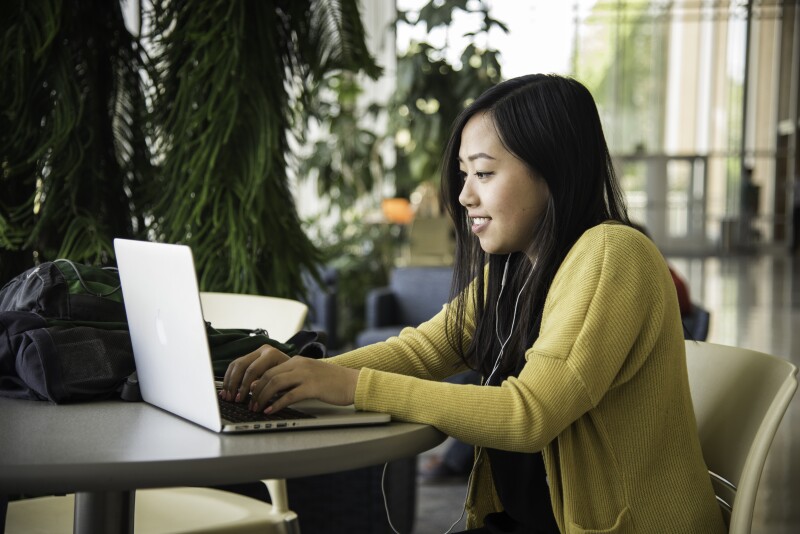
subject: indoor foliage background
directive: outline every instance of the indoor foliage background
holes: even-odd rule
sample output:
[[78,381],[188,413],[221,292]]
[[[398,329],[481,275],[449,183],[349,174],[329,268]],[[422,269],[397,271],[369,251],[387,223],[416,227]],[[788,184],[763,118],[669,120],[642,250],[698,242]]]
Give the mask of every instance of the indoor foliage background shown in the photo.
[[113,263],[112,238],[123,237],[185,243],[193,247],[202,289],[293,296],[303,292],[302,271],[315,268],[322,256],[301,228],[287,182],[288,136],[303,131],[304,112],[324,75],[334,71],[363,72],[374,77],[380,72],[367,50],[356,0],[281,0],[266,2],[230,2],[226,0],[155,0],[139,5],[139,28],[127,30],[120,0],[28,1],[7,1],[0,23],[0,163],[0,284],[37,262],[63,257],[86,263]]

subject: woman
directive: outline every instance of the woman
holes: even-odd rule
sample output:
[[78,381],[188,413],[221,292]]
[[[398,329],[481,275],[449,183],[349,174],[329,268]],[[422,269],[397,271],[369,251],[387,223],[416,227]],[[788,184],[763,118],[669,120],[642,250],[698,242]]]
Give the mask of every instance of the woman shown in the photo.
[[[456,226],[457,243],[452,302],[433,319],[390,340],[324,361],[291,358],[267,346],[234,362],[226,373],[223,396],[233,399],[236,391],[253,391],[252,409],[274,411],[306,397],[392,414],[393,419],[431,424],[451,436],[476,446],[476,460],[466,504],[468,527],[484,532],[722,533],[724,528],[700,449],[687,380],[682,330],[675,289],[663,258],[650,240],[629,225],[594,101],[585,87],[571,79],[550,75],[530,75],[500,83],[472,103],[457,120],[443,158],[442,195]],[[471,367],[482,374],[485,385],[458,385],[439,381]],[[266,402],[280,391],[284,394],[268,407]]]

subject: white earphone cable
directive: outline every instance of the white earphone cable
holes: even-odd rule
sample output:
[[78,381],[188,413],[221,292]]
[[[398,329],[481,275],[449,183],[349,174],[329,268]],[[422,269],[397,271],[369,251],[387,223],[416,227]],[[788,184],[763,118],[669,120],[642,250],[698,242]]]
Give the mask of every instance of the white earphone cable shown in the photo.
[[[516,298],[512,317],[512,321],[508,336],[507,336],[504,342],[499,333],[499,306],[504,286],[504,284],[501,285],[501,289],[496,303],[495,312],[495,330],[497,338],[500,343],[500,349],[491,372],[484,383],[488,385],[490,380],[499,367],[506,346],[510,340],[513,333],[517,315],[519,301],[524,290],[531,278],[535,269],[535,263],[532,269],[525,281]],[[508,265],[508,259],[506,265],[506,270]]]
[[[464,502],[460,515],[443,534],[449,534],[452,530],[463,518],[466,508],[466,503],[469,491],[478,461],[483,451],[483,447],[478,447],[478,451],[475,457],[472,468],[468,477]],[[385,479],[388,463],[385,463],[382,471],[381,482],[381,488],[386,516],[390,527],[394,534],[400,534],[391,521],[387,498],[385,488]]]
[[[498,368],[506,346],[510,340],[514,330],[517,314],[519,301],[523,293],[535,270],[536,264],[534,263],[533,267],[526,279],[515,300],[511,326],[508,335],[504,342],[500,336],[498,316],[500,302],[506,282],[509,263],[511,255],[509,254],[505,265],[501,283],[501,287],[495,307],[495,331],[497,338],[500,343],[500,350],[492,370],[484,384],[488,384],[494,374]],[[467,481],[467,490],[460,516],[450,526],[443,534],[449,534],[452,530],[463,518],[466,508],[466,501],[478,461],[483,451],[483,447],[479,447]],[[382,472],[381,481],[381,489],[387,520],[391,529],[394,534],[400,534],[393,524],[391,520],[385,488],[385,479],[388,466],[385,462]]]

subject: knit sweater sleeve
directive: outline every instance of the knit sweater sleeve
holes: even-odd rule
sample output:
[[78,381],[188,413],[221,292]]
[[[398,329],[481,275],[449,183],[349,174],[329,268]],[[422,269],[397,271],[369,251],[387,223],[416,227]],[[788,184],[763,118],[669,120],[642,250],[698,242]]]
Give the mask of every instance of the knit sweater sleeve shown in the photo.
[[605,224],[587,231],[574,246],[558,271],[547,297],[539,339],[526,353],[527,362],[518,378],[509,378],[499,387],[450,384],[432,381],[453,365],[456,357],[444,350],[435,330],[443,327],[441,315],[417,331],[406,332],[397,340],[344,357],[336,363],[361,367],[355,398],[356,408],[390,413],[396,419],[431,424],[449,435],[468,443],[502,449],[529,452],[540,450],[564,429],[596,404],[619,377],[621,369],[630,374],[633,369],[627,358],[633,343],[647,343],[639,336],[646,313],[659,313],[652,307],[661,291],[658,264],[664,260],[647,238],[628,228]]
[[363,347],[329,359],[326,361],[351,368],[360,369],[366,368],[428,380],[441,380],[467,368],[447,340],[445,325],[447,305],[439,313],[430,320],[415,328],[409,327],[402,330],[398,336],[392,337],[386,341]]

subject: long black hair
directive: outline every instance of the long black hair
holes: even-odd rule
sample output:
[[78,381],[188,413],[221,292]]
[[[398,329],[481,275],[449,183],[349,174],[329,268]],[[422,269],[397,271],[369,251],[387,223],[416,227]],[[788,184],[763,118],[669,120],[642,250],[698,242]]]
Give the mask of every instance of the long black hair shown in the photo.
[[[442,199],[454,222],[457,239],[452,294],[455,303],[447,309],[447,338],[467,365],[488,377],[504,343],[503,358],[497,376],[507,376],[514,372],[530,340],[535,338],[545,299],[555,274],[571,247],[587,229],[609,220],[628,224],[627,214],[594,100],[588,90],[576,80],[556,75],[533,74],[508,80],[489,89],[464,110],[456,120],[443,156],[441,188]],[[465,210],[458,200],[463,185],[458,160],[462,132],[469,118],[483,112],[491,120],[504,147],[547,183],[551,195],[536,229],[530,229],[534,236],[531,249],[507,256],[484,253],[470,227]],[[466,324],[474,322],[476,329],[468,344]],[[465,290],[474,280],[473,302],[468,302]],[[502,273],[508,260],[508,275],[505,287],[501,288]],[[519,295],[519,302],[513,329],[515,303]],[[528,256],[536,258],[535,269]],[[488,262],[488,278],[483,276]]]

